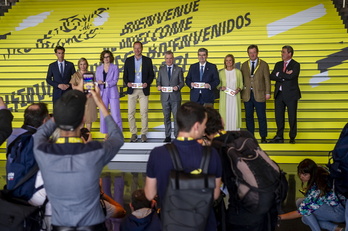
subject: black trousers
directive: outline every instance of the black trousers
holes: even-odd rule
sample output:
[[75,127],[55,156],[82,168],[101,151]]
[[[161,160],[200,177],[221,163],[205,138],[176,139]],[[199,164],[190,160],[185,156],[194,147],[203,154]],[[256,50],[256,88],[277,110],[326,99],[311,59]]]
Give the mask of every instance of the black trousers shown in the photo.
[[277,136],[282,137],[283,137],[285,122],[285,110],[287,107],[289,126],[290,126],[290,130],[289,135],[290,139],[295,139],[295,138],[297,134],[297,117],[298,99],[294,100],[293,99],[289,99],[286,97],[284,95],[281,91],[279,91],[275,99],[275,113],[277,128]]
[[88,226],[71,227],[63,226],[58,226],[52,225],[52,231],[107,231],[106,227],[104,222],[99,224]]

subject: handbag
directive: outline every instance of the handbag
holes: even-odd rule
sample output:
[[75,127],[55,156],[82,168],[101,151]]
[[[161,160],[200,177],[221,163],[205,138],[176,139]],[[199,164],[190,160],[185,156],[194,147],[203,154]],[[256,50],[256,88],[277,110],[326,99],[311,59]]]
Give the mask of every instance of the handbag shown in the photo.
[[34,175],[38,172],[38,167],[36,164],[28,173],[27,175],[22,178],[12,190],[8,190],[6,189],[0,190],[0,231],[11,231],[34,230],[40,230],[40,226],[36,224],[39,223],[41,218],[37,218],[40,212],[45,205],[38,207],[30,205],[27,201],[19,198],[12,197],[12,192]]

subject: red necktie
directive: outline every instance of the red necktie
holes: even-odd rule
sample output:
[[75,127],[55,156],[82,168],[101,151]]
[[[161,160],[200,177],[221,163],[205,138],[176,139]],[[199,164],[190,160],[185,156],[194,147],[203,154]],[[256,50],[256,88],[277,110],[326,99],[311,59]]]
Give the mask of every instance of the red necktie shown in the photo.
[[286,70],[287,64],[288,63],[284,61],[283,70],[284,73]]

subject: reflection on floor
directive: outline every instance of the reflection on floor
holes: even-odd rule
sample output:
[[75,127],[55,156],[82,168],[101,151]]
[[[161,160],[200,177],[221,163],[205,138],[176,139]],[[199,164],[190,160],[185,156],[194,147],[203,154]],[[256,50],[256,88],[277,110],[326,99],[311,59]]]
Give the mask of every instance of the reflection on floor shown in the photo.
[[[123,201],[124,205],[127,210],[129,209],[128,205],[130,201],[130,196],[133,191],[139,188],[144,188],[145,174],[143,173],[124,173],[114,169],[105,168],[103,172],[101,177],[104,178],[105,185],[110,184],[108,181],[110,178],[111,186],[109,190],[110,192],[119,191],[119,183],[116,183],[116,190],[113,183],[119,181],[114,179],[120,179],[120,177],[124,179],[124,192]],[[288,212],[296,209],[295,204],[296,199],[302,195],[299,191],[301,184],[296,174],[296,164],[281,164],[280,167],[286,172],[290,187],[289,188],[288,197],[285,202],[283,208],[284,212]],[[302,224],[300,218],[295,220],[287,221],[283,221],[277,229],[277,231],[305,231],[310,230],[307,225]],[[0,187],[2,188],[5,184],[5,161],[0,161]],[[115,198],[119,198],[119,194],[113,197]]]

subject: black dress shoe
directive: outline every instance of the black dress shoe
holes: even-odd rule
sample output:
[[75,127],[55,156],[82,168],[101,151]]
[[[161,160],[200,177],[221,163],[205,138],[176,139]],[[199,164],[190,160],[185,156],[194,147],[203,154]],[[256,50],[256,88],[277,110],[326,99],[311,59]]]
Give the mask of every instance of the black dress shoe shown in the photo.
[[270,139],[269,143],[284,143],[284,139],[282,137],[276,136],[271,140]]
[[171,142],[171,137],[166,137],[164,141],[162,142],[167,143]]
[[289,143],[293,144],[297,143],[295,141],[295,139],[290,139]]
[[261,143],[267,143],[267,139],[264,137],[261,138]]

